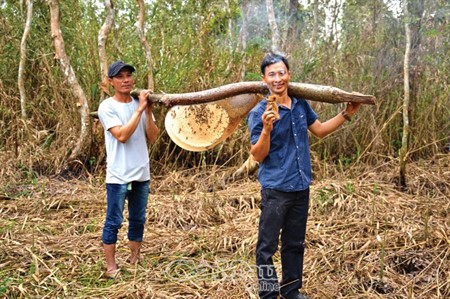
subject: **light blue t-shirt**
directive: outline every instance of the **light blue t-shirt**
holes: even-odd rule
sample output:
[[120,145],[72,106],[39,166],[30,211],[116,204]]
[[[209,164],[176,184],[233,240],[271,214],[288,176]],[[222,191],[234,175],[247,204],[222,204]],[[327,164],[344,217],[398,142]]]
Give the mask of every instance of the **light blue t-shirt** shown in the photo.
[[128,103],[123,103],[116,101],[111,97],[101,102],[98,111],[99,118],[104,128],[107,157],[107,166],[106,183],[112,183],[123,184],[135,181],[145,181],[150,179],[150,172],[149,157],[145,126],[146,122],[146,115],[143,111],[138,125],[132,136],[124,144],[117,140],[109,131],[110,128],[126,124],[138,107],[140,101],[133,99]]

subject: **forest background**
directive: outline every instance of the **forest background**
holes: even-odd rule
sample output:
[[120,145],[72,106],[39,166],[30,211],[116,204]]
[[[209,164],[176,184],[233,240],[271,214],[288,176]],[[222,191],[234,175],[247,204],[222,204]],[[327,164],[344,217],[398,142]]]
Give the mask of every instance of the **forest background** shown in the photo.
[[[444,220],[449,210],[448,191],[448,163],[450,120],[450,5],[447,0],[413,0],[403,1],[361,0],[257,1],[253,0],[199,1],[182,0],[164,1],[92,1],[88,0],[40,1],[0,0],[0,153],[3,211],[8,212],[9,199],[29,198],[36,195],[34,189],[44,177],[84,179],[100,185],[105,168],[105,150],[101,125],[90,113],[96,111],[101,101],[111,89],[104,84],[105,63],[122,60],[136,67],[136,88],[150,87],[157,93],[179,93],[203,90],[241,81],[261,81],[259,66],[264,53],[272,49],[285,53],[289,59],[293,82],[320,84],[377,96],[376,106],[364,105],[353,120],[335,133],[322,140],[310,136],[315,180],[320,181],[343,172],[347,178],[361,177],[369,171],[387,171],[389,186],[403,185],[401,190],[409,197],[415,188],[418,167],[406,168],[406,181],[401,179],[402,162],[427,165],[425,173],[436,164],[441,175],[439,184],[427,182],[432,191],[426,193],[428,213],[434,204],[441,207],[439,224],[448,230],[448,220]],[[152,175],[166,183],[167,176],[174,173],[209,179],[212,170],[235,170],[248,158],[249,140],[245,119],[232,136],[215,148],[204,152],[188,152],[174,144],[163,129],[167,107],[157,105],[154,112],[161,134],[150,150]],[[344,105],[310,102],[323,121],[343,111]],[[437,283],[427,295],[438,298],[449,290],[448,271],[445,284]],[[7,294],[27,294],[17,285],[7,292],[12,280],[4,276],[1,291]],[[60,22],[64,53],[58,45],[51,20]],[[109,14],[113,10],[113,23],[107,36],[102,32]],[[7,241],[9,223],[4,223],[2,243]],[[448,235],[432,245],[440,246],[448,240]],[[214,177],[205,188],[210,190],[218,178]],[[324,187],[319,193],[322,199],[330,190]],[[439,260],[448,261],[448,248]],[[24,38],[27,23],[30,34]],[[345,180],[343,189],[351,189]],[[52,18],[57,10],[61,17]],[[322,207],[329,205],[325,199]]]

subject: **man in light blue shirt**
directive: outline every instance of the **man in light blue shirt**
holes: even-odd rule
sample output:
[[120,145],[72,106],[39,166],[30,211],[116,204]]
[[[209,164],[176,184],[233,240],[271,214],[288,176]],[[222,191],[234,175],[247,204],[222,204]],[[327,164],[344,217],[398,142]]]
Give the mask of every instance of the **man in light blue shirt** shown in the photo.
[[128,198],[128,237],[131,254],[128,260],[132,265],[140,261],[140,249],[143,235],[149,191],[150,173],[148,143],[155,143],[159,130],[155,123],[153,115],[153,104],[148,103],[147,97],[151,91],[147,90],[141,91],[138,99],[132,98],[130,94],[134,86],[133,72],[135,68],[121,61],[116,61],[110,65],[108,72],[109,80],[115,92],[113,96],[101,102],[98,111],[99,118],[104,128],[107,157],[107,172],[106,176],[107,204],[106,218],[102,235],[103,246],[106,262],[106,268],[105,276],[109,278],[115,278],[119,270],[115,258],[116,246],[118,231],[122,226],[125,201]]
[[[308,299],[298,291],[302,286],[304,247],[309,201],[309,186],[311,182],[311,171],[310,152],[308,138],[308,131],[321,138],[331,133],[348,120],[360,109],[360,103],[348,103],[346,109],[331,119],[323,123],[319,121],[317,116],[306,100],[288,96],[288,87],[290,76],[288,60],[280,54],[270,53],[264,57],[261,66],[262,80],[266,83],[270,91],[270,96],[276,99],[275,106],[268,103],[267,99],[261,101],[250,112],[248,116],[248,126],[250,131],[251,145],[251,155],[260,163],[258,176],[261,186],[261,211],[256,252],[256,259],[260,298],[275,298],[279,295],[288,299]],[[277,249],[281,231],[281,250],[282,278],[279,284],[272,258]]]

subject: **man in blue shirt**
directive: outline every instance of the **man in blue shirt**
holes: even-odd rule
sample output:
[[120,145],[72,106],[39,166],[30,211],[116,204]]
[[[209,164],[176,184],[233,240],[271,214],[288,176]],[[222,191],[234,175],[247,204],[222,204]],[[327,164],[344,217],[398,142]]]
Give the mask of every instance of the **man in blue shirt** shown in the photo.
[[[304,247],[309,201],[309,186],[311,182],[311,167],[308,137],[308,130],[316,136],[321,138],[331,133],[348,120],[359,110],[361,103],[348,103],[345,110],[322,124],[306,100],[288,96],[288,85],[290,76],[288,60],[284,56],[274,53],[269,53],[264,58],[261,65],[262,80],[266,83],[270,91],[270,95],[276,97],[276,106],[270,105],[266,99],[258,103],[248,115],[248,123],[251,139],[251,155],[260,163],[259,170],[259,179],[261,186],[261,211],[256,256],[260,298],[276,298],[279,294],[283,298],[308,299],[298,291],[302,286],[302,280]],[[282,278],[279,284],[272,258],[277,249],[281,230],[281,250]]]

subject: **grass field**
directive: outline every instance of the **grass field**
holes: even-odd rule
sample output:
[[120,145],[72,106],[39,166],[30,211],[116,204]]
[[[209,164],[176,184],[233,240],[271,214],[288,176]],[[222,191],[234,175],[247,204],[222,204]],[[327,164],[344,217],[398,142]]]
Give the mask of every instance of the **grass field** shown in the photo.
[[[101,233],[105,211],[105,193],[103,177],[84,176],[79,178],[37,177],[30,176],[28,180],[17,180],[12,177],[2,177],[0,193],[0,297],[11,298],[257,298],[257,285],[254,261],[260,199],[259,184],[254,176],[233,182],[228,180],[231,169],[221,170],[209,168],[174,172],[153,178],[143,248],[143,264],[135,266],[127,265],[126,221],[119,234],[118,260],[121,271],[117,280],[108,280],[102,277],[105,267],[101,247]],[[396,169],[395,160],[370,170],[360,169],[335,174],[324,180],[316,180],[311,188],[311,201],[307,235],[303,292],[314,299],[343,298],[413,298],[417,299],[450,298],[450,155],[444,155],[432,161],[419,161],[408,165],[408,190],[399,191],[395,185]],[[280,266],[278,253],[275,258],[278,270]]]

